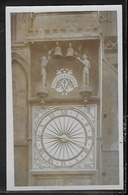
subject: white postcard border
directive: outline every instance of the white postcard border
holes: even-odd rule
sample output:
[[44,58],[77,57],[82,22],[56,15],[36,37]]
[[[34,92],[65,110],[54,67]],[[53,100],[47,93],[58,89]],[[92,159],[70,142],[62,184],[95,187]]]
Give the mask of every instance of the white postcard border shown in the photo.
[[[14,190],[18,191],[29,190],[119,190],[123,189],[123,177],[124,173],[123,166],[123,80],[122,75],[123,75],[122,52],[122,5],[95,5],[91,6],[25,6],[15,7],[9,6],[11,7],[6,7],[6,104],[7,110],[6,108],[7,113],[6,118],[7,116],[7,132],[6,130],[7,138],[6,137],[7,145],[7,151],[6,149],[7,159],[6,165],[7,167],[7,190]],[[33,186],[15,187],[14,184],[14,149],[13,142],[14,144],[13,127],[13,109],[12,86],[12,80],[11,57],[11,28],[10,15],[11,13],[28,12],[60,12],[64,11],[117,11],[118,33],[118,65],[119,63],[118,70],[118,97],[119,119],[119,166],[120,185],[112,185],[78,186]]]

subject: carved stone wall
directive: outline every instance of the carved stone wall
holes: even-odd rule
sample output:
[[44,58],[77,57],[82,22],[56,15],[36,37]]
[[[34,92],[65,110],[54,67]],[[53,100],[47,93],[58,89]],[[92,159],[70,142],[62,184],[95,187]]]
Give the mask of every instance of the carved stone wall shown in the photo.
[[[102,121],[103,143],[103,147],[106,149],[114,149],[114,145],[115,145],[115,149],[118,149],[118,144],[117,146],[118,140],[118,113],[118,88],[117,75],[117,71],[113,69],[113,67],[104,60],[103,61],[103,93],[102,91],[103,97],[102,101],[103,103],[103,108],[102,113],[103,113],[102,117],[103,117]],[[111,85],[111,89],[110,87]]]
[[119,169],[119,152],[115,150],[116,151],[112,150],[107,150],[109,151],[104,151],[102,154],[102,184],[104,185],[108,184],[109,185],[118,185],[119,183],[119,175],[118,177]]
[[[97,12],[93,11],[95,12],[84,12],[84,14],[79,12],[73,13],[74,12],[67,13],[69,12],[57,13],[50,13],[48,16],[47,13],[32,13],[31,18],[31,30],[28,35],[28,39],[34,38],[35,39],[48,38],[53,39],[57,38],[58,40],[61,36],[61,38],[80,37],[88,37],[99,36],[100,30],[99,21],[98,23],[97,16],[98,18]],[[43,17],[43,21],[42,19]]]
[[12,41],[14,42],[18,42],[20,43],[25,42],[27,33],[28,33],[28,31],[30,28],[30,14],[28,13],[13,13],[11,16],[11,29],[13,33],[12,34]]
[[103,148],[102,155],[102,172],[103,184],[111,184],[115,185],[119,184],[119,150],[118,146],[119,142],[119,141],[118,133],[119,135],[118,126],[118,120],[119,122],[118,113],[118,90],[117,73],[116,69],[114,69],[112,65],[110,65],[107,61],[103,59],[103,98],[102,123],[102,129],[103,141],[102,150]]
[[95,185],[95,179],[92,179],[92,174],[89,174],[89,173],[85,176],[81,174],[77,175],[63,175],[63,178],[62,175],[50,175],[36,176],[36,186],[41,186],[43,182],[43,186],[70,186],[74,185],[72,186],[77,186],[82,185],[80,186],[89,185]]

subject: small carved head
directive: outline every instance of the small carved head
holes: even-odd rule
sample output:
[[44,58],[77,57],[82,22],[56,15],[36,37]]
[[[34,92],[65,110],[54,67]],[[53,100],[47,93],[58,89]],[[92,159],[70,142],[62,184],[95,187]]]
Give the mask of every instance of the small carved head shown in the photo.
[[48,62],[48,60],[46,56],[42,56],[41,59],[41,65],[46,66]]
[[47,57],[46,56],[42,56],[41,59],[43,61],[47,59]]
[[82,56],[82,60],[86,60],[87,58],[86,54],[83,54]]

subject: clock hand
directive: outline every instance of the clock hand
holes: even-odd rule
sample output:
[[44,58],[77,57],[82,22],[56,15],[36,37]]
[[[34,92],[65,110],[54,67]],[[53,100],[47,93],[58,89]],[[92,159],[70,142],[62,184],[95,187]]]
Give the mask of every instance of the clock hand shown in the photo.
[[80,144],[77,143],[66,136],[61,135],[59,136],[60,135],[56,136],[58,135],[54,136],[49,134],[42,134],[39,136],[46,136],[51,138],[54,139],[58,138],[63,139],[72,143],[76,145],[81,148],[86,148],[84,145]]
[[72,143],[73,143],[79,147],[82,148],[86,148],[84,145],[80,144],[77,143],[69,138],[65,138],[66,140],[71,142]]
[[35,138],[37,139],[42,136],[46,136],[50,138],[60,138],[62,137],[55,135],[57,136],[55,136],[48,134],[42,134],[37,137]]
[[55,138],[66,139],[64,140],[69,141],[73,143],[79,147],[82,148],[86,148],[84,145],[80,144],[77,143],[66,136],[60,135],[62,136],[54,136],[47,134],[42,134],[42,135],[46,136],[44,135],[51,137],[51,138]]
[[54,137],[54,135],[46,134],[41,134],[41,136],[47,136],[53,138],[63,138],[63,136],[59,136],[55,135]]

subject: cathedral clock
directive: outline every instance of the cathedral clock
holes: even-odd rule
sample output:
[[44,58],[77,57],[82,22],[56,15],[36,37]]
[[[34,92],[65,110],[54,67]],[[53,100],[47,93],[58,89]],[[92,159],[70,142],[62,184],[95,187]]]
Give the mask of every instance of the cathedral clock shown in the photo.
[[33,169],[58,168],[56,169],[69,168],[74,169],[79,168],[90,169],[95,169],[95,148],[96,142],[95,144],[96,128],[96,105],[91,105],[86,107],[82,106],[72,106],[50,107],[44,107],[43,110],[36,106],[33,111],[34,115],[33,120],[34,129],[33,130]]

